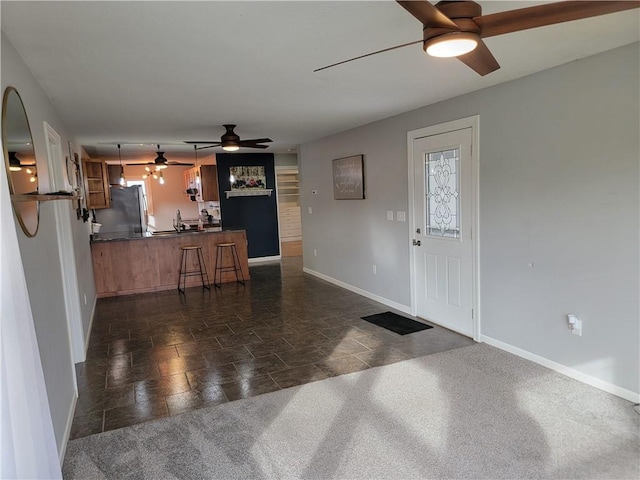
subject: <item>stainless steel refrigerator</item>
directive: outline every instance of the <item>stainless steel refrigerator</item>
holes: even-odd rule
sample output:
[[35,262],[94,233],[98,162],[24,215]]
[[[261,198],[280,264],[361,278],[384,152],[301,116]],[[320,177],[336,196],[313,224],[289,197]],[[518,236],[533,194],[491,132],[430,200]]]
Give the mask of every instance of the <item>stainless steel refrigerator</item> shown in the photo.
[[121,234],[122,237],[135,236],[147,231],[145,200],[141,186],[133,186],[131,187],[111,187],[111,207],[106,209],[99,209],[95,210],[95,215],[96,221],[102,225],[99,233],[112,234]]

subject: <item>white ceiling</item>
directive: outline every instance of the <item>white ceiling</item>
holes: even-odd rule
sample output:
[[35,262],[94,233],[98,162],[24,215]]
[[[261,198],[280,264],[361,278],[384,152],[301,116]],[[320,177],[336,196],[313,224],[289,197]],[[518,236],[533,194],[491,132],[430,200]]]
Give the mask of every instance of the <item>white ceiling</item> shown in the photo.
[[[180,145],[183,140],[218,140],[224,131],[222,123],[234,123],[241,138],[271,137],[274,141],[268,151],[284,153],[305,142],[621,46],[639,40],[639,10],[630,11],[485,39],[503,68],[482,78],[455,59],[434,59],[424,54],[419,44],[388,52],[316,73],[312,70],[347,58],[422,38],[422,25],[394,1],[250,2],[175,1],[131,2],[107,1],[63,2],[1,1],[1,27],[54,104],[68,128],[94,153],[105,158],[117,158],[116,143],[160,143],[170,160],[193,156],[193,147]],[[483,1],[483,14],[523,7],[546,2]],[[131,158],[142,152],[153,152],[155,146],[138,147],[123,145],[123,157]]]

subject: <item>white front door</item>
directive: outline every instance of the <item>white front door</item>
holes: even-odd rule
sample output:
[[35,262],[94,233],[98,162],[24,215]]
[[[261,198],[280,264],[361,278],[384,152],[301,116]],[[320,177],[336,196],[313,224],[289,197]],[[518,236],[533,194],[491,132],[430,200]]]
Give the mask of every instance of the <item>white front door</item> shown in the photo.
[[477,335],[473,317],[474,295],[474,251],[472,237],[474,203],[472,181],[472,151],[473,129],[469,128],[413,138],[413,236],[414,286],[415,310],[417,316],[476,339]]

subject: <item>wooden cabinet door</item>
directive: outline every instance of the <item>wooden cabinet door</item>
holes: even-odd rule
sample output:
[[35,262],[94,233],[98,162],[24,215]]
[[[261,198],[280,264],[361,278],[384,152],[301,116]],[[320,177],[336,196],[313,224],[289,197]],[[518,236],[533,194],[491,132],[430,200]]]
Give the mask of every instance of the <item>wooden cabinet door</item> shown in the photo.
[[202,165],[200,167],[202,194],[202,201],[219,201],[217,166],[213,165]]
[[103,160],[96,160],[88,158],[83,158],[82,163],[84,178],[84,183],[87,209],[99,209],[110,208],[110,200],[109,183],[107,170],[107,166]]

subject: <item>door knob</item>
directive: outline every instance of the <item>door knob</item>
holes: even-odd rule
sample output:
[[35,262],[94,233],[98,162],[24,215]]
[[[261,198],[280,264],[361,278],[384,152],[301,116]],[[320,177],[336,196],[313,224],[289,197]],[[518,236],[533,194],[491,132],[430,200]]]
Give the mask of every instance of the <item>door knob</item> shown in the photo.
[[421,241],[419,240],[413,239],[413,243],[412,241],[413,246],[421,246]]

